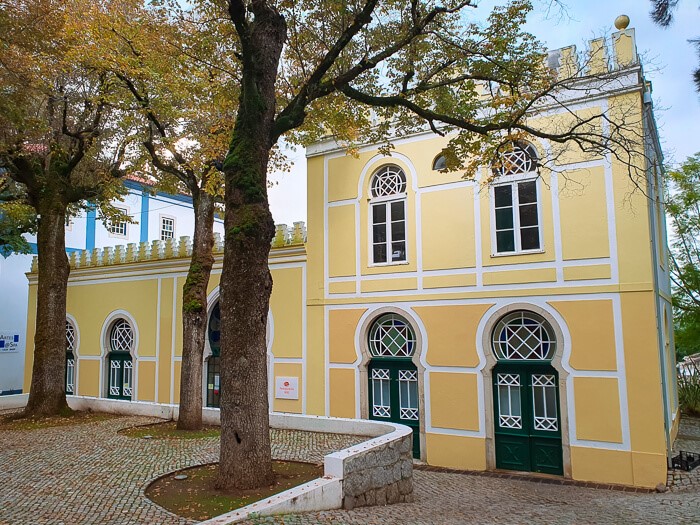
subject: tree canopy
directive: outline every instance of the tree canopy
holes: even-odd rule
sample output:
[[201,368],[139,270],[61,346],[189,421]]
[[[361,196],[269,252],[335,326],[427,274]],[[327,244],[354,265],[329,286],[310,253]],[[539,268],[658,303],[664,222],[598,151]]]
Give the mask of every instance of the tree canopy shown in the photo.
[[667,174],[671,192],[667,205],[667,211],[671,220],[672,231],[671,272],[675,312],[676,336],[676,352],[681,356],[700,352],[700,153],[690,157],[676,169],[669,170]]

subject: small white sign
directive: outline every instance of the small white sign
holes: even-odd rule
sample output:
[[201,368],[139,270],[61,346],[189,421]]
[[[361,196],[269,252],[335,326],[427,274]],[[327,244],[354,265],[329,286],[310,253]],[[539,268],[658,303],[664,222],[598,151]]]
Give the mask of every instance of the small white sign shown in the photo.
[[277,377],[276,382],[275,397],[278,399],[288,399],[295,400],[299,399],[298,388],[298,377]]
[[0,331],[0,353],[19,352],[19,347],[20,337],[19,333],[11,331]]

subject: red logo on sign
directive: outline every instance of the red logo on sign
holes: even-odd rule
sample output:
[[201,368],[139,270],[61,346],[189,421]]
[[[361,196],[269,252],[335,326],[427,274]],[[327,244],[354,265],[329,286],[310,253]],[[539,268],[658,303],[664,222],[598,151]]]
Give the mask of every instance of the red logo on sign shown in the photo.
[[287,381],[285,381],[284,384],[284,386],[288,386],[291,384]]

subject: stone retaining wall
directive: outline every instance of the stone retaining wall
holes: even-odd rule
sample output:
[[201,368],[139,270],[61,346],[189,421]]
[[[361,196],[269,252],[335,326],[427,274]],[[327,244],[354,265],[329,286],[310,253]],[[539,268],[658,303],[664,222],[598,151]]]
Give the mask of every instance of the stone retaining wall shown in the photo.
[[413,490],[412,435],[408,434],[395,440],[372,448],[364,452],[347,459],[344,465],[343,508],[350,510],[356,507],[378,505],[383,505],[413,501]]

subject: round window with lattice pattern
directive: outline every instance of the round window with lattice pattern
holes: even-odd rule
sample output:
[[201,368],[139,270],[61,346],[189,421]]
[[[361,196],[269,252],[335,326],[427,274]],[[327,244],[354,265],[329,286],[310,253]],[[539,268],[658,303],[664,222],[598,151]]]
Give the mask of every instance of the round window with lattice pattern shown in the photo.
[[492,344],[495,355],[500,360],[551,360],[556,350],[556,339],[551,325],[541,316],[533,312],[523,310],[510,313],[499,320],[493,331]]
[[371,189],[372,197],[376,198],[394,195],[406,193],[406,177],[404,172],[399,167],[392,165],[388,165],[379,169],[375,174],[371,183]]
[[537,165],[537,152],[533,145],[525,142],[519,142],[514,144],[511,150],[502,152],[498,160],[494,166],[494,171],[496,175],[503,176],[517,175],[530,173],[536,171]]
[[413,329],[406,319],[396,314],[385,314],[380,317],[372,324],[369,334],[369,348],[373,357],[386,357],[409,358],[415,353],[416,339]]
[[134,342],[134,333],[132,328],[128,321],[124,319],[118,319],[112,326],[110,334],[110,347],[112,352],[129,352],[132,350]]

